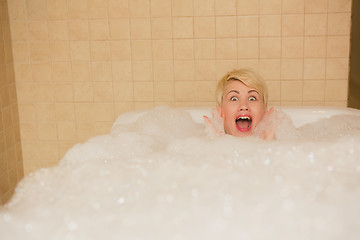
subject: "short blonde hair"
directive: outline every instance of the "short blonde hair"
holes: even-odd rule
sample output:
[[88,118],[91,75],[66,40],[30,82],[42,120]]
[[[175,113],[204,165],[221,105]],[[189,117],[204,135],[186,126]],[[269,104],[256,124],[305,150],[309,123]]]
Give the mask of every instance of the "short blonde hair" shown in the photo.
[[259,95],[260,95],[265,106],[267,106],[268,100],[268,91],[266,83],[262,77],[260,75],[253,71],[249,69],[236,69],[229,72],[222,77],[218,83],[216,89],[216,95],[217,105],[219,106],[221,105],[224,92],[225,88],[229,82],[230,81],[239,81],[246,85],[247,86],[253,88],[258,91]]

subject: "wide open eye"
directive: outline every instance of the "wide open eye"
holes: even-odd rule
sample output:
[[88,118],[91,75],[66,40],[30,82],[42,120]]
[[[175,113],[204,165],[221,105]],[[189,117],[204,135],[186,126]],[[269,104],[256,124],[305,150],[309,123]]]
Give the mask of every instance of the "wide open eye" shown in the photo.
[[230,101],[237,101],[238,99],[238,98],[234,96],[230,98]]
[[256,101],[256,97],[252,96],[250,98],[249,96],[249,101]]

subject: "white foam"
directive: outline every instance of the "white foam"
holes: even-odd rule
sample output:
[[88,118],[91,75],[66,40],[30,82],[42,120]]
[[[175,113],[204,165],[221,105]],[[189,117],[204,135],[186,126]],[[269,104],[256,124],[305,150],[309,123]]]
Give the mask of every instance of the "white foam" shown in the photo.
[[[12,200],[0,210],[0,239],[128,239],[318,239],[360,239],[360,157],[360,130],[358,118],[344,116],[330,120],[327,129],[323,121],[297,129],[287,126],[290,131],[275,141],[265,141],[257,137],[237,138],[227,135],[211,139],[205,134],[204,125],[193,122],[186,112],[169,108],[158,108],[144,115],[136,123],[119,124],[107,135],[95,137],[73,147],[56,167],[40,170],[21,181]],[[334,120],[338,129],[350,128],[346,134],[333,128]],[[297,131],[297,138],[288,137],[292,131]],[[316,131],[322,125],[320,133]]]

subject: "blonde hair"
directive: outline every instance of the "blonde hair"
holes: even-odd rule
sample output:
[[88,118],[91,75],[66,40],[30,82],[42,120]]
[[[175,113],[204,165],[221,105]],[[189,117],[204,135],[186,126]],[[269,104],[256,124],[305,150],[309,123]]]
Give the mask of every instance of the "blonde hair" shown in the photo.
[[222,77],[218,83],[216,89],[216,95],[217,105],[220,106],[221,104],[225,88],[230,81],[239,81],[246,85],[247,86],[253,88],[258,91],[259,95],[260,95],[265,106],[267,106],[268,98],[268,91],[266,83],[262,77],[260,75],[253,71],[249,69],[237,69],[229,72]]

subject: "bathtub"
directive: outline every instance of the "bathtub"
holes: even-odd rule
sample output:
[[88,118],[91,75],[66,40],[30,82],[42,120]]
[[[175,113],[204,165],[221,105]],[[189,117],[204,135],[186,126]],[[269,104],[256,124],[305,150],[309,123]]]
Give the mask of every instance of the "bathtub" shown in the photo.
[[256,137],[236,138],[228,135],[209,137],[204,132],[203,115],[211,115],[211,108],[172,108],[164,106],[153,109],[123,113],[115,122],[109,134],[94,137],[71,148],[57,166],[36,171],[23,179],[19,184],[11,201],[0,209],[0,239],[156,239],[268,239],[360,239],[360,110],[347,108],[313,107],[283,107],[278,109],[290,119],[280,126],[286,134],[274,141],[266,141]]

